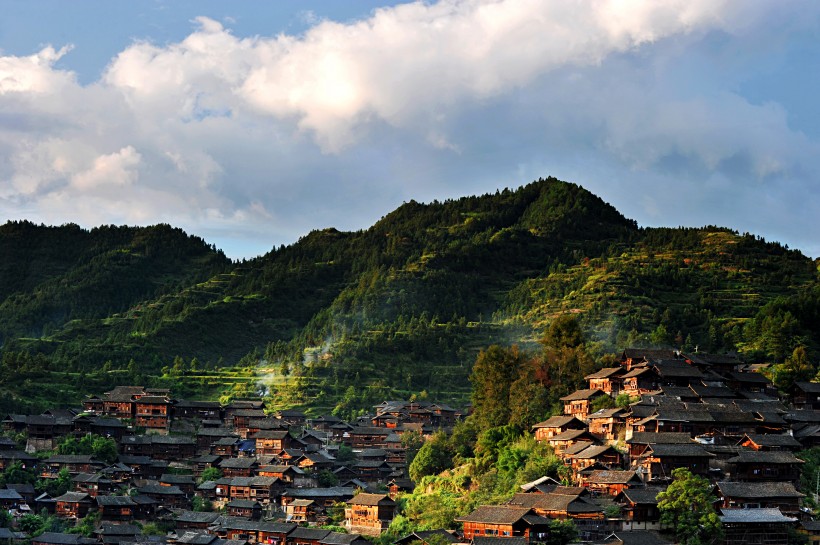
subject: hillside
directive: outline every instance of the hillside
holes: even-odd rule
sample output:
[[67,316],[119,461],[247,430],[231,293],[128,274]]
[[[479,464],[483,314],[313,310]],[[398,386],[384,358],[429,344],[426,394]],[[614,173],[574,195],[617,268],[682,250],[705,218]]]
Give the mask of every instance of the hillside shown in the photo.
[[[304,405],[317,410],[349,411],[381,398],[422,392],[461,404],[470,390],[466,378],[478,351],[492,343],[534,345],[555,315],[576,313],[590,337],[590,350],[598,356],[634,344],[695,347],[713,350],[740,350],[754,360],[782,361],[795,345],[819,346],[817,265],[801,254],[750,235],[713,227],[698,229],[642,229],[584,188],[551,178],[494,194],[426,204],[407,202],[365,231],[345,233],[330,229],[310,233],[292,245],[247,262],[232,264],[202,241],[166,226],[145,229],[105,227],[86,232],[74,226],[50,228],[8,223],[0,229],[0,246],[10,257],[0,270],[0,325],[6,353],[42,353],[45,372],[95,374],[106,361],[112,369],[125,368],[131,359],[145,379],[162,380],[176,356],[177,382],[187,361],[209,369],[239,362],[257,369],[245,382],[245,389],[267,388],[279,405]],[[240,394],[242,389],[213,375],[192,374],[210,387],[191,388],[191,395],[217,395],[220,385]]]

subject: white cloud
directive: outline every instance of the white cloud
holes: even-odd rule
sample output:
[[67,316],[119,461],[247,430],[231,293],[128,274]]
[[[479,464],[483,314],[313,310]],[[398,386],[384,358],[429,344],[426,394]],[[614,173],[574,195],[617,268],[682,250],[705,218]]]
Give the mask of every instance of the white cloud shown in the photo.
[[74,188],[82,191],[95,190],[105,186],[121,186],[134,184],[138,177],[137,168],[141,160],[141,155],[130,145],[114,153],[98,156],[93,162],[91,167],[74,175],[71,181]]
[[[270,243],[292,240],[316,226],[362,227],[406,198],[435,198],[488,190],[503,182],[520,183],[520,164],[532,169],[530,178],[563,172],[578,174],[574,181],[605,191],[611,172],[650,184],[671,184],[674,177],[705,192],[724,190],[709,180],[727,180],[744,199],[760,184],[775,192],[781,178],[817,176],[818,142],[790,128],[786,106],[773,102],[749,102],[738,90],[759,53],[744,55],[744,45],[767,36],[787,40],[789,25],[809,27],[816,8],[718,0],[580,0],[576,2],[532,0],[445,0],[432,4],[420,2],[376,10],[368,19],[344,23],[311,18],[312,26],[301,36],[238,37],[213,18],[195,17],[195,29],[180,42],[160,44],[139,40],[114,56],[97,83],[80,86],[73,73],[54,66],[71,49],[47,47],[30,56],[0,56],[0,211],[11,217],[20,211],[39,213],[44,220],[99,223],[171,221],[193,230],[229,229],[273,238]],[[649,203],[662,217],[670,208],[663,195],[630,200]],[[621,183],[631,191],[651,191],[636,181]]]

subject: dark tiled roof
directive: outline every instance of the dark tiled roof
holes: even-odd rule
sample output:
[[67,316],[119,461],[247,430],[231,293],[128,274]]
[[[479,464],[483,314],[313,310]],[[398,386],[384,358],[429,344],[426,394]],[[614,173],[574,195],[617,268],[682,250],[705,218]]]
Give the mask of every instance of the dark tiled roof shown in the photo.
[[561,401],[570,401],[587,400],[599,395],[607,395],[602,390],[598,389],[584,389],[582,390],[578,390],[566,396],[560,398]]
[[520,537],[516,536],[512,537],[498,537],[476,536],[472,540],[472,545],[527,545],[528,541],[526,537]]
[[785,451],[740,451],[737,456],[727,460],[728,463],[751,463],[774,464],[801,464],[805,462],[795,457],[791,452]]
[[658,503],[657,494],[665,490],[664,488],[646,487],[647,488],[624,489],[621,494],[634,504],[653,505]]
[[599,379],[608,378],[625,370],[621,367],[611,367],[609,368],[604,368],[594,373],[588,375],[583,378],[586,380],[595,379]]
[[587,476],[587,480],[591,483],[600,484],[625,484],[637,478],[640,480],[635,471],[631,470],[597,470],[592,472]]
[[730,497],[755,499],[772,498],[798,498],[805,497],[805,495],[797,491],[791,482],[718,482],[716,485],[719,489],[722,495]]
[[292,539],[320,540],[324,538],[329,534],[329,530],[302,527],[298,527],[288,534],[288,542]]
[[80,541],[81,535],[77,534],[70,534],[51,532],[46,532],[33,539],[34,542],[42,543],[46,543],[58,545],[77,545]]
[[810,382],[795,382],[794,384],[795,388],[804,392],[809,393],[820,393],[820,383]]
[[106,506],[132,506],[136,504],[130,496],[99,495],[95,498],[97,505],[101,507]]
[[574,416],[553,416],[547,420],[536,424],[531,427],[534,428],[542,428],[555,427],[559,428],[565,426],[574,421],[577,421],[577,424],[586,426],[582,421]]
[[625,531],[621,530],[614,533],[604,541],[599,543],[604,543],[607,545],[672,545],[673,543],[659,534],[653,531],[643,530],[633,530]]
[[395,505],[395,502],[386,495],[382,494],[375,494],[361,493],[346,502],[351,505],[375,506],[382,505]]
[[176,518],[177,522],[196,523],[212,523],[221,515],[216,512],[203,512],[187,511],[187,510],[181,512]]
[[87,493],[77,492],[67,492],[59,497],[53,498],[58,502],[62,501],[65,502],[72,502],[90,501],[91,497]]
[[798,448],[802,445],[791,435],[787,434],[746,434],[746,437],[758,445],[769,447],[791,447]]
[[775,523],[788,523],[796,521],[796,519],[784,516],[778,508],[720,508],[722,514],[720,517],[722,523],[727,524]]
[[640,457],[647,456],[650,451],[652,456],[667,457],[699,457],[710,458],[716,456],[708,452],[703,448],[696,444],[656,444],[648,446],[646,451]]
[[521,519],[526,515],[531,513],[531,508],[527,507],[521,507],[510,505],[503,506],[491,505],[487,505],[479,507],[471,513],[465,516],[457,518],[456,521],[467,522],[472,522],[494,524],[513,524]]
[[690,434],[685,432],[664,432],[660,433],[648,432],[633,432],[632,437],[625,442],[628,444],[689,444],[693,442]]

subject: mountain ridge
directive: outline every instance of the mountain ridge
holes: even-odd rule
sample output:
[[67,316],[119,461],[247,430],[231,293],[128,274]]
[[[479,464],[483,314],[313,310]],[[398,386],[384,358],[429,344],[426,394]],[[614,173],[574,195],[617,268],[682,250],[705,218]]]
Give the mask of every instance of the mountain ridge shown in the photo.
[[[11,258],[0,271],[0,326],[4,352],[42,353],[52,365],[76,373],[92,373],[109,361],[114,369],[126,367],[131,359],[148,376],[160,377],[175,357],[217,365],[256,362],[273,381],[261,387],[280,392],[283,405],[312,403],[333,408],[342,403],[349,384],[367,385],[381,392],[411,393],[437,387],[445,379],[453,388],[440,392],[445,399],[464,400],[467,374],[477,352],[492,343],[533,345],[553,318],[568,313],[578,316],[598,357],[627,343],[695,344],[717,350],[740,349],[754,360],[783,359],[789,348],[801,343],[815,349],[820,334],[811,325],[818,266],[797,251],[725,228],[642,228],[581,186],[547,177],[513,190],[425,204],[410,200],[362,231],[344,232],[332,228],[312,231],[295,242],[250,260],[232,262],[213,246],[168,225],[142,228],[104,226],[83,234],[77,226],[50,228],[8,223],[0,228],[0,249],[9,248]],[[22,244],[24,233],[35,233],[34,251]],[[39,263],[33,277],[22,273]],[[758,315],[767,308],[777,319]],[[777,344],[759,340],[778,336]]]

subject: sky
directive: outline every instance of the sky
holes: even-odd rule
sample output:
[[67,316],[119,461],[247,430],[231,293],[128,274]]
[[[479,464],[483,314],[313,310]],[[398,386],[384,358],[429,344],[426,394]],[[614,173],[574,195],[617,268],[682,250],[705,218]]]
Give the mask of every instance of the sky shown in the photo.
[[784,243],[812,257],[820,256],[820,36],[820,2],[743,0],[445,0],[437,2],[322,1],[100,0],[0,0],[0,220],[25,219],[44,224],[173,224],[214,244],[232,258],[251,258],[321,228],[364,229],[406,201],[427,202],[514,188],[551,175],[587,188],[643,226],[724,226]]

